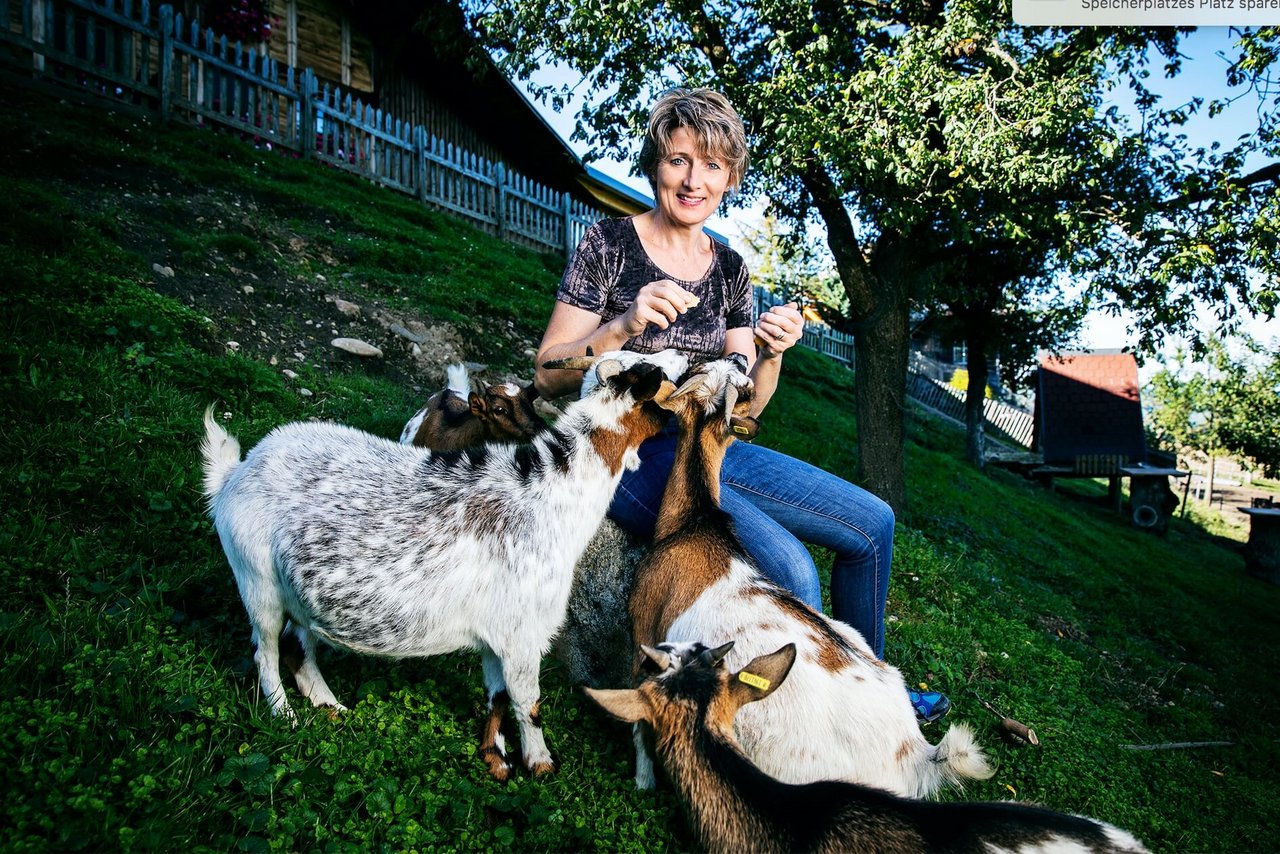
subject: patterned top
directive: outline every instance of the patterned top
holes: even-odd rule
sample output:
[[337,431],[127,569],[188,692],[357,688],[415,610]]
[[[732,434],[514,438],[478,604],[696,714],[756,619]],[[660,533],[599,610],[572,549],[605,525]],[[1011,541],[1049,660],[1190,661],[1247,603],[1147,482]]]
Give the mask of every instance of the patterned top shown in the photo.
[[664,330],[651,325],[642,334],[627,341],[623,348],[643,353],[653,353],[671,347],[696,360],[719,358],[723,354],[726,330],[753,326],[753,300],[747,267],[739,254],[713,239],[714,258],[707,272],[697,281],[681,280],[661,270],[645,252],[631,218],[613,218],[599,221],[587,230],[565,272],[556,296],[557,300],[599,315],[603,324],[623,314],[646,283],[667,278],[698,297],[700,301]]

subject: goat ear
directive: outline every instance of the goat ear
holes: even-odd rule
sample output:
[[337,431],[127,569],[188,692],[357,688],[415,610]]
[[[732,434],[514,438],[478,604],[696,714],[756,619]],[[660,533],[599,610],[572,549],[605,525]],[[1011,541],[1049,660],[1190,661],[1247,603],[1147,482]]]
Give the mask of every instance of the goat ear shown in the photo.
[[475,417],[483,419],[487,416],[487,405],[483,396],[472,391],[468,398],[470,410]]
[[728,653],[735,646],[735,641],[730,641],[718,647],[704,652],[700,655],[700,662],[707,666],[719,666],[723,664],[723,660]]
[[736,438],[745,441],[751,441],[758,435],[760,428],[760,424],[756,418],[748,416],[743,417],[739,416],[732,416],[729,421],[729,426],[731,434]]
[[538,399],[540,396],[536,386],[532,382],[522,388],[520,394],[522,396],[531,402]]
[[655,394],[653,399],[656,404],[665,409],[674,411],[679,407],[669,402],[671,398],[677,390],[675,384],[668,380],[664,379],[657,393]]
[[646,705],[641,698],[639,691],[632,689],[601,689],[583,688],[584,693],[611,715],[627,723],[636,723],[643,720],[648,720]]
[[786,678],[795,661],[796,655],[795,643],[790,643],[773,653],[759,656],[731,677],[730,686],[731,695],[738,706],[765,698],[779,687]]

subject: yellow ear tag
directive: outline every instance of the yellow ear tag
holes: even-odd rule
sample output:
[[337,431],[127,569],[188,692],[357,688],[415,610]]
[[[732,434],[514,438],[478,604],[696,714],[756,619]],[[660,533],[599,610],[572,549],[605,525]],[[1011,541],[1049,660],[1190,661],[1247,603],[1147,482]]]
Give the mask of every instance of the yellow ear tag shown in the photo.
[[763,691],[768,690],[771,684],[770,680],[760,676],[744,671],[738,674],[739,681]]
[[750,432],[749,428],[741,424],[737,424],[732,427],[734,432],[740,435],[748,435]]

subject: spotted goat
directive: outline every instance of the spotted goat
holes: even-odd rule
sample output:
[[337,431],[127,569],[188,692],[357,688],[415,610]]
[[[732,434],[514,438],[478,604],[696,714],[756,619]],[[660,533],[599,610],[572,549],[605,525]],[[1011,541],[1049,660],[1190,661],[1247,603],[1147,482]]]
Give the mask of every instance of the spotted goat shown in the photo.
[[468,371],[462,363],[448,366],[446,388],[436,392],[405,426],[400,437],[400,444],[415,445],[437,451],[458,450],[491,441],[528,441],[547,428],[546,423],[537,413],[533,404],[538,394],[532,384],[523,388],[511,382],[482,385],[473,391]]
[[575,564],[602,520],[624,468],[638,466],[637,445],[660,429],[663,414],[652,402],[670,392],[687,365],[684,357],[668,350],[647,358],[624,353],[557,361],[549,366],[589,371],[595,391],[571,405],[557,424],[526,444],[492,444],[459,452],[437,453],[330,423],[294,423],[274,429],[241,462],[240,445],[205,412],[204,489],[212,516],[249,617],[261,689],[275,714],[296,720],[279,675],[281,633],[295,638],[303,651],[299,661],[287,660],[300,692],[315,705],[343,709],[316,665],[317,640],[356,652],[393,658],[422,657],[468,648],[480,651],[490,710],[479,751],[495,777],[505,780],[512,772],[499,732],[508,702],[517,721],[525,765],[537,775],[554,769],[539,720],[539,664],[565,615]]
[[616,718],[654,728],[659,756],[682,801],[701,845],[713,852],[876,852],[880,854],[914,854],[925,851],[982,854],[1133,854],[1147,850],[1128,832],[1102,822],[1015,802],[933,802],[899,797],[877,788],[840,781],[817,781],[795,785],[775,779],[751,761],[736,738],[734,722],[751,704],[785,688],[798,656],[794,643],[754,659],[734,673],[723,665],[723,658],[735,645],[731,642],[689,658],[646,647],[641,651],[657,672],[632,690],[585,690],[590,697]]
[[[793,677],[772,701],[746,709],[737,721],[738,736],[746,754],[767,773],[793,784],[833,778],[872,785],[906,796],[927,798],[944,784],[960,785],[965,778],[986,779],[992,772],[970,729],[958,723],[934,746],[922,734],[900,672],[877,657],[856,629],[815,611],[761,574],[738,541],[731,519],[720,507],[720,476],[724,454],[736,437],[754,437],[759,425],[748,414],[754,389],[739,360],[723,358],[693,370],[662,406],[674,412],[680,424],[675,463],[660,505],[652,552],[639,564],[629,604],[635,645],[714,643],[741,637],[729,665],[741,665],[754,656],[790,641],[798,643],[798,659]],[[636,785],[646,789],[654,785],[653,766],[643,728],[636,728]],[[632,675],[639,679],[646,659],[637,654]]]

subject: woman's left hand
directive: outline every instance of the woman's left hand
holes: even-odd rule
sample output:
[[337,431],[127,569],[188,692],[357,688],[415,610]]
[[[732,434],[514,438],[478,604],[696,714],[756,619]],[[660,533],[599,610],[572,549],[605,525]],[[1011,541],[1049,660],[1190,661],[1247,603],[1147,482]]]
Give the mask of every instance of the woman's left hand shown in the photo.
[[760,348],[762,358],[775,358],[797,343],[803,333],[804,321],[796,303],[790,302],[784,305],[774,306],[760,317],[754,330],[755,342]]

